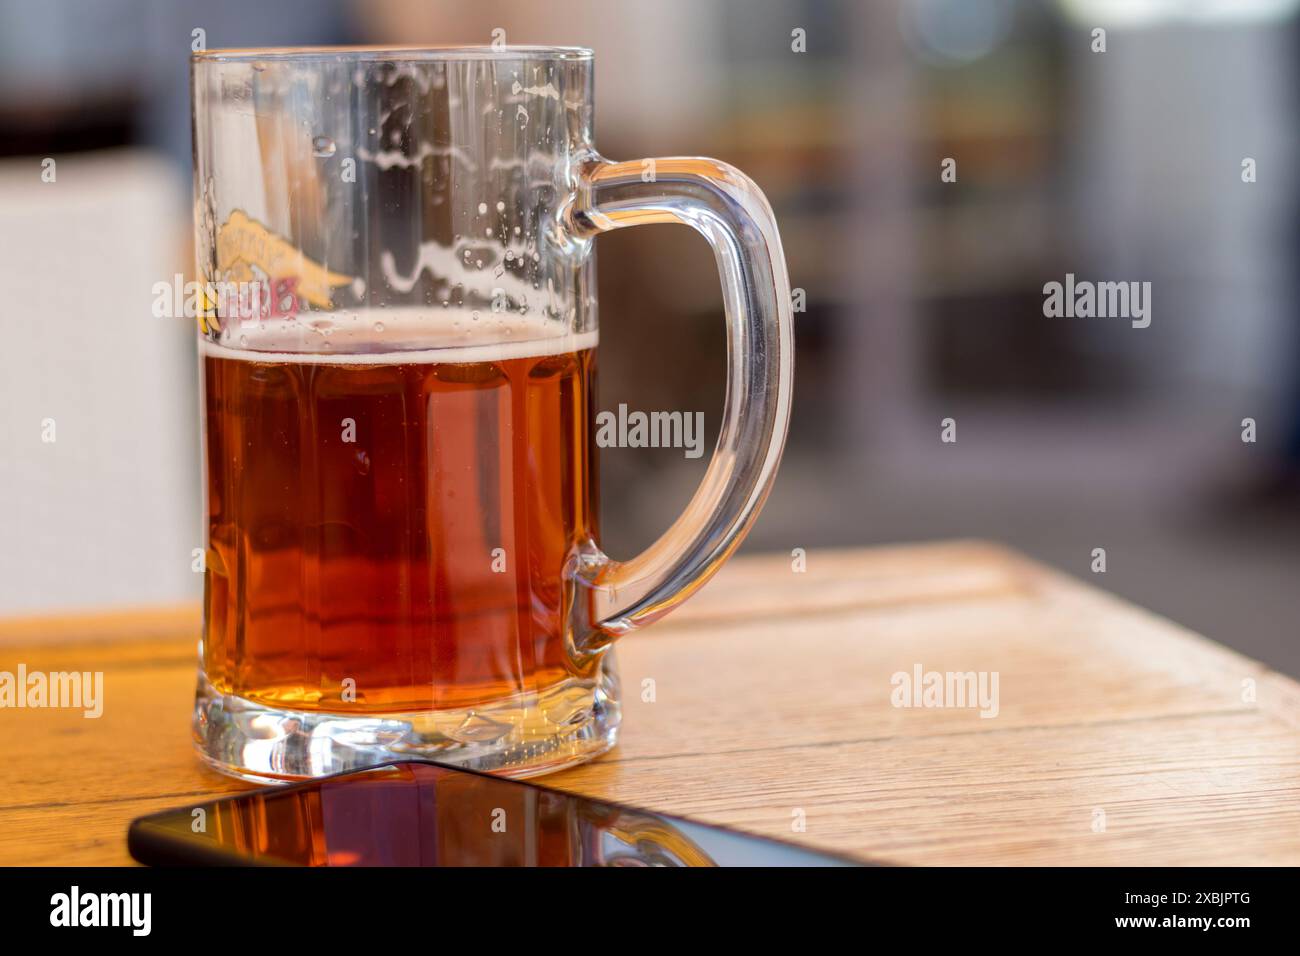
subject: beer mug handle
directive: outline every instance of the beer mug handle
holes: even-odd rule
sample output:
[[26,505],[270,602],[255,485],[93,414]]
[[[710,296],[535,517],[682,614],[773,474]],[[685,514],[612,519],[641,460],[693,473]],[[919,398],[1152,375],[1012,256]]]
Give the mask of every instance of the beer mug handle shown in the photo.
[[647,550],[628,561],[616,562],[594,548],[578,555],[569,569],[574,588],[570,619],[574,656],[588,659],[615,639],[660,618],[700,588],[739,545],[753,523],[771,487],[782,452],[791,406],[793,367],[792,305],[787,271],[776,223],[767,200],[750,178],[728,164],[707,158],[677,157],[615,163],[600,159],[582,165],[565,223],[579,242],[613,229],[648,223],[680,223],[698,230],[713,247],[720,274],[727,325],[728,378],[719,438],[702,483],[678,520]]

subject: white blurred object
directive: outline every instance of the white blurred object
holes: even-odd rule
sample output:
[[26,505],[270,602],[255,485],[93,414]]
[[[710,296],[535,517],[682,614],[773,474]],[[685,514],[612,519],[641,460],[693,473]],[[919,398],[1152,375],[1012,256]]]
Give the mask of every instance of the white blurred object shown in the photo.
[[[42,182],[40,156],[0,162],[0,395],[0,616],[186,600],[198,596],[201,577],[190,570],[192,549],[201,545],[194,330],[187,321],[152,317],[153,284],[184,270],[189,216],[186,185],[174,166],[147,153],[125,151],[55,158],[55,182]],[[53,420],[55,442],[42,441],[46,420]]]
[[1300,0],[1059,0],[1068,15],[1079,24],[1096,27],[1139,27],[1176,22],[1212,23],[1253,21],[1284,18],[1292,14],[1300,4]]
[[1015,14],[1014,0],[910,0],[900,8],[900,30],[904,40],[914,51],[928,62],[941,66],[965,65],[991,53],[1010,34]]

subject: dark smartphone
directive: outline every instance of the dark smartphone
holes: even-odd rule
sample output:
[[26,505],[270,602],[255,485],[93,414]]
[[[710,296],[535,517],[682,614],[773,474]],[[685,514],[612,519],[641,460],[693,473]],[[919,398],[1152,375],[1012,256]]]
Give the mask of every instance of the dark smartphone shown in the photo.
[[139,862],[157,865],[429,866],[851,866],[860,862],[722,828],[570,794],[542,786],[423,761],[388,764],[283,787],[266,789],[146,816],[132,822],[128,835],[129,852]]

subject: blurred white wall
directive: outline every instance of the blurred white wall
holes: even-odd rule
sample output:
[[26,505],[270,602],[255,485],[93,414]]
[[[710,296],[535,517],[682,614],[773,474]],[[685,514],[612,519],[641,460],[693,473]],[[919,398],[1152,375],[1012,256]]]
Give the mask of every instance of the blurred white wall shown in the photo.
[[[1107,54],[1092,53],[1085,28],[1072,32],[1072,79],[1079,123],[1070,128],[1068,153],[1084,260],[1098,278],[1152,281],[1155,313],[1151,330],[1116,340],[1102,324],[1093,326],[1098,348],[1114,350],[1139,366],[1143,380],[1172,401],[1191,403],[1205,384],[1231,390],[1249,401],[1282,399],[1296,344],[1291,256],[1296,236],[1293,171],[1297,157],[1295,80],[1278,65],[1295,63],[1295,29],[1274,23],[1232,19],[1191,23],[1157,22],[1139,29],[1112,29]],[[1248,157],[1256,162],[1256,182],[1242,182],[1242,161]]]
[[198,596],[201,578],[190,570],[192,548],[201,546],[196,374],[193,328],[184,320],[152,317],[153,285],[186,268],[190,215],[187,184],[174,165],[139,151],[55,157],[55,182],[42,182],[41,156],[13,159],[0,164],[0,615],[178,601]]

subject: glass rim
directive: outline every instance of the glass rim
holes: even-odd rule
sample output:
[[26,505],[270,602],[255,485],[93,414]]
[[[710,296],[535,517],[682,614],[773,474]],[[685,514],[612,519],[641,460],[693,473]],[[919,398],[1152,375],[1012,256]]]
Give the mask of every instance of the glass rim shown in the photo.
[[529,59],[571,61],[590,61],[594,55],[590,48],[574,46],[513,45],[504,47],[482,46],[328,46],[221,48],[191,52],[191,62],[197,65],[204,63],[233,63],[267,61],[311,61],[335,59],[354,60],[360,62],[431,62],[461,60],[490,60]]

